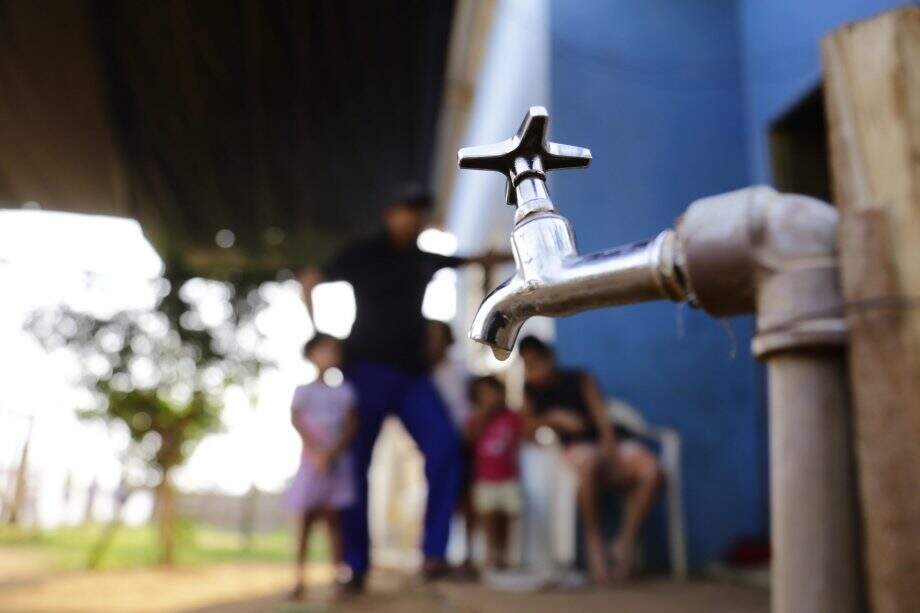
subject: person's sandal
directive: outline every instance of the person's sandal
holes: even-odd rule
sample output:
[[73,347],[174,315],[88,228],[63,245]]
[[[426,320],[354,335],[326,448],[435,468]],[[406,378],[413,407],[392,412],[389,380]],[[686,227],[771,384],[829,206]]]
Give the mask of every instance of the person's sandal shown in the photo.
[[306,593],[306,589],[305,584],[302,582],[295,586],[285,599],[290,602],[301,602],[304,600]]
[[471,562],[467,562],[454,568],[450,574],[449,579],[460,582],[474,582],[478,580],[480,575],[478,570]]
[[611,570],[609,574],[612,582],[620,584],[628,582],[634,578],[635,570],[635,560],[634,553],[632,559],[627,562],[626,557],[619,544],[615,543],[608,549],[608,560]]
[[445,560],[427,560],[423,563],[422,576],[425,581],[435,581],[449,577],[452,570],[450,565]]
[[343,580],[336,581],[337,591],[337,595],[343,597],[350,597],[359,595],[363,593],[365,589],[365,575],[353,575]]

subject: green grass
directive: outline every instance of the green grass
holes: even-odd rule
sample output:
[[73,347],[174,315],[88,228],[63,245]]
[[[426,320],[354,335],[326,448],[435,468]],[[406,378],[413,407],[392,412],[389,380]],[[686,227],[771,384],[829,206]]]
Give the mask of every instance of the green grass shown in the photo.
[[[185,566],[221,562],[288,562],[292,560],[295,541],[294,531],[282,530],[254,534],[248,548],[241,534],[207,525],[183,521],[178,528],[176,544],[176,564]],[[106,525],[93,524],[84,526],[60,528],[41,532],[27,532],[7,527],[0,528],[0,547],[21,547],[37,551],[47,556],[55,567],[63,569],[85,568],[92,552],[106,530]],[[120,526],[116,531],[97,568],[128,568],[159,564],[159,552],[156,528],[152,525],[137,526]],[[328,550],[324,531],[318,529],[311,540],[309,560],[322,561],[328,559]]]

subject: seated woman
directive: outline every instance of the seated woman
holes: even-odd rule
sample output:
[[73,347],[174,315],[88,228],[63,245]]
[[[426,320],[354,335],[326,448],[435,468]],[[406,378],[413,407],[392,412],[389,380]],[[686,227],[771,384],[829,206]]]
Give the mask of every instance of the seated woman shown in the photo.
[[[599,584],[613,579],[624,580],[634,572],[635,551],[639,533],[664,477],[656,457],[638,442],[629,439],[612,424],[602,395],[593,377],[582,371],[557,369],[553,348],[533,336],[528,336],[521,340],[519,351],[525,366],[525,400],[522,414],[526,434],[532,438],[539,427],[550,427],[563,445],[566,460],[574,470],[578,483],[578,502],[585,530],[587,559],[592,579]],[[619,534],[608,550],[604,544],[598,507],[599,491],[605,482],[625,490],[626,500]]]

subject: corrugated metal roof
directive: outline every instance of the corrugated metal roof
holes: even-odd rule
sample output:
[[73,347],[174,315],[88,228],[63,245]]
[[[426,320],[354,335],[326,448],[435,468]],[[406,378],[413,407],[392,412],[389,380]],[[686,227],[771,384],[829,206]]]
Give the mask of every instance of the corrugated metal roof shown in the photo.
[[[450,0],[229,1],[95,2],[73,1],[0,2],[0,160],[0,206],[16,206],[32,200],[49,209],[122,214],[138,217],[161,254],[205,273],[237,268],[271,270],[319,258],[348,236],[368,230],[387,194],[401,184],[427,182],[452,8]],[[220,229],[230,229],[237,239],[232,249],[218,249],[214,237]]]

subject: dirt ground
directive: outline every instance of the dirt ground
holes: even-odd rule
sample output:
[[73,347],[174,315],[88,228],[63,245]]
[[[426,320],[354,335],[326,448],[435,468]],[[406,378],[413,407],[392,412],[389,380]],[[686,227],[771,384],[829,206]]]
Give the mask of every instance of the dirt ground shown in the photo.
[[566,611],[585,613],[617,610],[633,613],[713,613],[722,611],[736,613],[765,613],[769,610],[768,593],[761,589],[698,581],[680,584],[656,579],[610,589],[561,592],[519,593],[502,592],[471,584],[422,584],[409,575],[384,570],[373,575],[367,595],[341,602],[331,602],[323,584],[331,579],[331,570],[319,565],[308,570],[308,579],[315,587],[305,603],[291,604],[283,600],[290,586],[291,569],[279,564],[221,564],[172,570],[154,569],[54,572],[47,570],[41,560],[21,551],[0,550],[0,610],[9,613],[40,612],[138,612],[191,611],[213,613],[273,612],[410,613],[536,613]]

